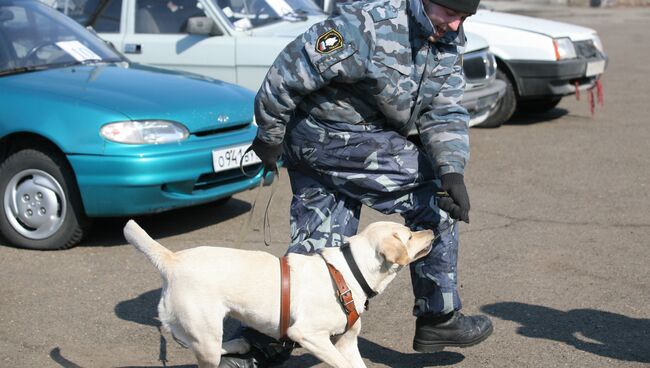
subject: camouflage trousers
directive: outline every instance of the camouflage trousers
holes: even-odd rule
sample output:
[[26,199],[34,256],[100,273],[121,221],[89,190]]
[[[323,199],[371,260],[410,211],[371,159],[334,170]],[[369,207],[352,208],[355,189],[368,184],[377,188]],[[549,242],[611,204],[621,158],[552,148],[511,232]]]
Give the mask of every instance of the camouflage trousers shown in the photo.
[[426,313],[441,314],[461,309],[461,304],[457,290],[457,264],[458,242],[457,226],[451,226],[447,213],[437,207],[435,193],[439,187],[439,181],[434,178],[431,162],[418,147],[396,132],[369,125],[353,125],[341,123],[317,121],[312,118],[303,118],[293,122],[287,129],[284,151],[285,165],[288,169],[293,195],[290,211],[291,241],[288,252],[306,254],[325,247],[340,246],[346,238],[357,233],[362,204],[385,214],[401,214],[407,226],[414,230],[431,229],[439,235],[430,254],[410,265],[412,285],[415,297],[414,316]]

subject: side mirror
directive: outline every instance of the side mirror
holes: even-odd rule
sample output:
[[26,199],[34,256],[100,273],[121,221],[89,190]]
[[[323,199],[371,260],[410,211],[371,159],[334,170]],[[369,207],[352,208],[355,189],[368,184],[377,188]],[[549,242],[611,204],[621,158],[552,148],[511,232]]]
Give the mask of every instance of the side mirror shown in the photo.
[[217,27],[215,22],[209,17],[192,17],[187,20],[186,33],[196,35],[217,36],[222,35],[221,31]]

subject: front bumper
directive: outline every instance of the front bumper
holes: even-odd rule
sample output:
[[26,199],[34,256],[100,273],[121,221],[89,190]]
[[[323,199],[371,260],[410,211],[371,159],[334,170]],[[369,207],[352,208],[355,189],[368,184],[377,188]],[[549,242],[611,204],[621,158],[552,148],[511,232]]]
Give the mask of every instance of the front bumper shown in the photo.
[[607,57],[597,57],[599,58],[579,59],[555,61],[508,60],[507,64],[515,79],[519,97],[522,99],[536,99],[555,96],[559,97],[575,93],[576,85],[582,90],[591,88],[602,73],[587,75],[587,70],[589,65],[597,65],[594,63],[604,63],[603,72],[607,64]]
[[[149,152],[145,154],[67,155],[75,173],[85,211],[89,217],[126,216],[156,213],[182,207],[186,207],[217,200],[257,186],[262,179],[261,163],[246,167],[247,174],[254,177],[244,176],[237,167],[224,172],[214,173],[212,162],[212,150],[238,145],[249,144],[254,136],[256,128],[252,126],[243,132],[218,135],[208,138],[189,140],[178,145],[168,145],[158,152]],[[267,184],[272,181],[274,175],[268,174],[264,179]]]
[[467,109],[470,114],[469,126],[473,126],[481,123],[489,117],[490,113],[500,99],[504,96],[506,89],[506,83],[500,80],[495,79],[486,86],[474,89],[466,90],[464,93],[461,105]]

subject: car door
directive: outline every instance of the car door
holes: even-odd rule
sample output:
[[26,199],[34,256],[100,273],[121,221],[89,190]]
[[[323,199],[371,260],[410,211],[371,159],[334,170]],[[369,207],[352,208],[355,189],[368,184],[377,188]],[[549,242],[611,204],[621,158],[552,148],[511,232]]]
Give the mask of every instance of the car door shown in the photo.
[[190,18],[201,17],[208,22],[209,17],[202,2],[197,0],[125,0],[124,36],[119,49],[132,61],[201,74],[229,82],[235,83],[236,79],[234,38],[223,31],[220,26],[215,23],[210,34],[189,34],[186,29]]

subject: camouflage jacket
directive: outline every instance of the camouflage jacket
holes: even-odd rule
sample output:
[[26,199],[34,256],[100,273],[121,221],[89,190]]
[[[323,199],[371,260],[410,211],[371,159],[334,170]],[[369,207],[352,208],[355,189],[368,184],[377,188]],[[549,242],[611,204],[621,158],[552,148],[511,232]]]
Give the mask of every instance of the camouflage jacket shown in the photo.
[[438,176],[453,172],[463,174],[469,154],[468,124],[469,118],[467,110],[459,104],[462,99],[465,81],[462,71],[462,55],[465,39],[464,32],[450,32],[434,43],[429,42],[425,30],[411,14],[408,0],[370,0],[340,6],[336,14],[324,21],[316,24],[288,45],[280,54],[270,69],[255,99],[255,115],[259,126],[258,137],[265,142],[275,144],[282,142],[287,125],[294,116],[308,114],[317,119],[340,122],[344,124],[374,124],[406,134],[416,131],[436,168]]

